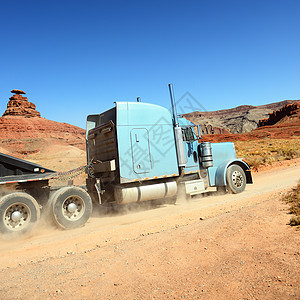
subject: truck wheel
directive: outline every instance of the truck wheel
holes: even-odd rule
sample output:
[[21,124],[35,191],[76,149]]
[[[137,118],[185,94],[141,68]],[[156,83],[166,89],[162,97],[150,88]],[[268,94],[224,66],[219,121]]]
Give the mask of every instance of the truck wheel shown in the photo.
[[51,205],[52,203],[52,211],[54,218],[55,223],[61,227],[65,229],[70,229],[80,227],[84,225],[90,217],[92,210],[92,201],[90,197],[87,192],[80,188],[76,187],[66,187],[60,189],[53,195]]
[[40,216],[40,212],[39,205],[33,197],[28,194],[21,192],[17,192],[8,194],[0,199],[0,232],[5,233],[18,233],[23,234],[30,231],[34,226],[38,220]]
[[234,194],[240,193],[244,191],[246,186],[246,177],[243,169],[239,166],[234,164],[235,165],[232,165],[227,168],[226,177],[228,190]]

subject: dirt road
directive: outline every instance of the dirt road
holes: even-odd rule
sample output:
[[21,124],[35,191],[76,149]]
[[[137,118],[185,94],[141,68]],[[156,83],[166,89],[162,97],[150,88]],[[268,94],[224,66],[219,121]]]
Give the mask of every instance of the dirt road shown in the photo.
[[300,238],[299,231],[286,225],[290,217],[286,211],[286,206],[280,202],[280,197],[287,189],[296,184],[300,176],[300,164],[254,175],[255,185],[249,185],[244,193],[237,195],[214,195],[194,199],[190,202],[180,201],[175,205],[166,204],[152,207],[131,207],[130,213],[124,210],[118,213],[106,214],[97,208],[85,227],[69,231],[63,231],[41,224],[32,235],[23,240],[17,239],[9,242],[1,239],[0,254],[0,299],[20,298],[25,299],[57,298],[62,299],[93,299],[97,298],[110,299],[178,299],[182,298],[193,299],[201,298],[206,299],[300,299],[299,280],[300,276],[299,253]]

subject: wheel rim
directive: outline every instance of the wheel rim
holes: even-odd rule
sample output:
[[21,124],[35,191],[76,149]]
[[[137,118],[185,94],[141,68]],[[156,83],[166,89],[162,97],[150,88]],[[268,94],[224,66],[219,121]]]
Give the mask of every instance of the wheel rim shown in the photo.
[[81,197],[75,196],[69,196],[64,202],[62,206],[62,210],[63,216],[67,219],[71,221],[75,221],[79,219],[83,216],[85,210],[85,206],[84,202]]
[[244,183],[244,179],[242,173],[236,170],[232,173],[232,182],[235,187],[238,188],[242,187]]
[[5,212],[3,216],[4,225],[11,231],[18,231],[22,230],[26,226],[27,226],[30,221],[31,217],[31,211],[29,207],[23,203],[14,203],[14,204],[8,207]]

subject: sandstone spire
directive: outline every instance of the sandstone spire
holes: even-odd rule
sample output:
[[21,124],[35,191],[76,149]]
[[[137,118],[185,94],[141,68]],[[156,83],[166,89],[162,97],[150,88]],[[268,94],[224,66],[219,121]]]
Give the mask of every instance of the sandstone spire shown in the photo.
[[29,103],[27,97],[23,97],[22,94],[26,94],[25,92],[21,90],[14,89],[10,92],[14,94],[13,96],[9,98],[10,101],[8,102],[6,111],[4,112],[3,116],[15,116],[36,117],[40,117],[40,113],[36,110],[36,105],[30,102]]

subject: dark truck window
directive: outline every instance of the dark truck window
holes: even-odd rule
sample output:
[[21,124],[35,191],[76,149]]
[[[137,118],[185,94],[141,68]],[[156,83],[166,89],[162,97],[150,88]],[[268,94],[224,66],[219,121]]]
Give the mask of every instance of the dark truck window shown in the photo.
[[186,127],[188,128],[182,128],[182,133],[184,142],[185,141],[194,141],[195,139],[195,137],[193,131],[191,127]]
[[115,107],[101,114],[91,115],[90,114],[87,118],[86,129],[86,139],[88,135],[88,131],[110,121],[112,121],[115,125],[116,123],[116,109]]

